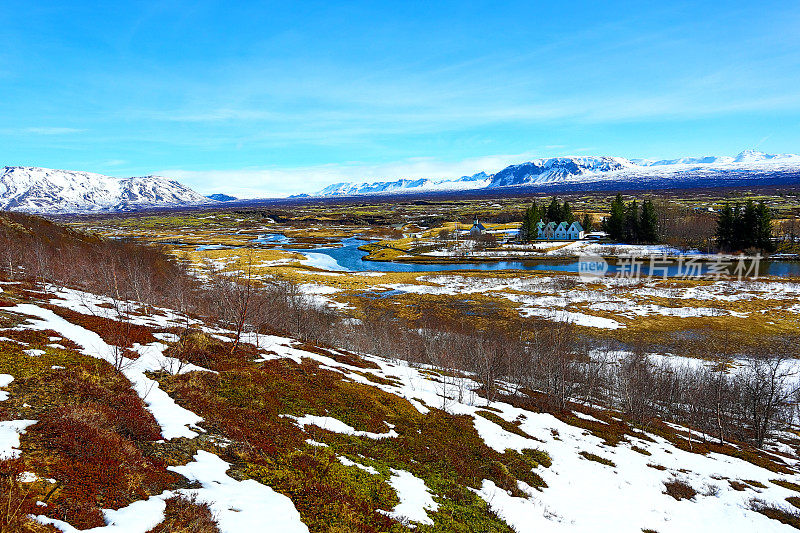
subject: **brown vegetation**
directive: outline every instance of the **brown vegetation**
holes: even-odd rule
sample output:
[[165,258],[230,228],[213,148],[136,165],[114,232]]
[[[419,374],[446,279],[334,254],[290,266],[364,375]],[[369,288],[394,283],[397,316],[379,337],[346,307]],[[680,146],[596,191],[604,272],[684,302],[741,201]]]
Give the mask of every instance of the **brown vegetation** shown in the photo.
[[174,496],[166,500],[165,517],[161,523],[146,533],[219,533],[212,511],[207,503],[200,502],[194,497]]
[[[789,420],[797,394],[783,360],[798,355],[798,343],[786,342],[734,354],[746,363],[744,370],[732,375],[722,371],[724,361],[716,368],[677,367],[648,358],[645,344],[633,345],[631,353],[620,360],[579,334],[573,325],[530,319],[516,322],[511,329],[480,328],[480,321],[447,318],[420,307],[414,315],[401,317],[384,307],[366,306],[361,321],[343,321],[336,313],[313,304],[293,282],[255,279],[249,268],[235,275],[211,272],[205,284],[185,272],[182,266],[155,249],[78,234],[35,217],[9,213],[0,229],[0,247],[5,253],[5,275],[12,278],[27,277],[74,285],[119,299],[162,305],[218,320],[237,333],[228,354],[215,352],[226,348],[192,345],[203,338],[185,334],[171,355],[204,366],[234,367],[247,350],[239,349],[238,340],[250,332],[281,334],[314,344],[438,366],[442,371],[442,388],[456,388],[460,400],[468,394],[462,372],[468,372],[483,384],[481,394],[491,401],[500,395],[527,396],[536,408],[559,412],[570,409],[574,403],[600,405],[620,412],[628,420],[642,427],[655,427],[657,419],[671,420],[692,429],[684,436],[687,449],[706,446],[711,437],[721,445],[732,439],[760,446]],[[106,336],[110,326],[125,325],[120,343],[150,341],[149,333],[131,326],[124,310],[115,315],[116,320],[76,317]],[[499,390],[498,379],[516,384],[517,390]],[[718,359],[718,344],[705,346],[709,358]],[[336,360],[348,358],[342,351],[328,353]]]
[[674,478],[669,481],[664,482],[665,490],[664,494],[668,495],[679,501],[683,499],[692,500],[697,493],[698,492],[688,484],[680,480]]

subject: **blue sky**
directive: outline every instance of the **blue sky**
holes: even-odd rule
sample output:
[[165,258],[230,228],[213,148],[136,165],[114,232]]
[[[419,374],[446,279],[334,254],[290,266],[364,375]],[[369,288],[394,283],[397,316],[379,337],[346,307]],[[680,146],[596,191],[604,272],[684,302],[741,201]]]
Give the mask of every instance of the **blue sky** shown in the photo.
[[361,181],[390,178],[458,176],[535,158],[562,155],[611,155],[658,158],[692,155],[732,155],[748,147],[770,152],[800,152],[800,2],[779,2],[579,2],[364,2],[332,3],[172,1],[146,2],[49,2],[0,0],[0,165],[26,165],[94,171],[119,176],[156,173],[179,178],[203,193],[224,192],[245,196],[275,195],[314,190],[334,181]]

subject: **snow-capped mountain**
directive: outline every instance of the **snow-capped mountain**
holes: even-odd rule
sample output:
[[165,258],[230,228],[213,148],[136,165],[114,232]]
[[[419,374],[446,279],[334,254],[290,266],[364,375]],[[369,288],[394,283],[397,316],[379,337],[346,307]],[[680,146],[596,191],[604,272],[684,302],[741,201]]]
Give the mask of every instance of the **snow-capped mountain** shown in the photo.
[[731,185],[733,181],[762,177],[767,174],[779,177],[783,175],[794,177],[800,173],[800,156],[791,154],[769,154],[752,150],[746,150],[734,157],[722,156],[687,157],[669,160],[628,159],[620,157],[561,157],[537,160],[509,166],[494,174],[480,173],[455,179],[403,179],[392,181],[365,183],[338,183],[327,187],[312,196],[322,197],[414,193],[445,191],[461,191],[515,187],[547,187],[583,184],[595,186],[601,184],[668,186],[695,186]]
[[563,157],[543,160],[537,160],[507,167],[491,177],[490,187],[497,187],[545,184],[564,180],[574,176],[587,174],[606,173],[625,169],[630,166],[631,162],[623,158],[607,157]]
[[215,202],[174,180],[157,176],[118,178],[87,172],[49,169],[34,167],[5,167],[0,170],[0,209],[41,213],[72,213],[125,211],[156,207],[172,207],[198,205]]

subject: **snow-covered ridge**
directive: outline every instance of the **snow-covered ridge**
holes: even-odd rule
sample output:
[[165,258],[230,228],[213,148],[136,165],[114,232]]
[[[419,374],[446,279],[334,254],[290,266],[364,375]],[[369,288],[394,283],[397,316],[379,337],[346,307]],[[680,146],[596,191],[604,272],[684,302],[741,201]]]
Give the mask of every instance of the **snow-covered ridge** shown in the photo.
[[669,160],[628,159],[620,157],[602,157],[586,156],[539,159],[507,167],[494,174],[480,173],[453,179],[404,179],[366,183],[335,183],[312,195],[320,197],[407,193],[441,191],[457,191],[526,186],[543,186],[584,182],[621,181],[637,178],[648,180],[682,180],[690,177],[710,180],[729,177],[733,173],[740,174],[774,173],[800,171],[800,155],[788,154],[769,154],[752,150],[745,150],[734,157],[722,156],[687,157]]
[[117,178],[89,172],[50,169],[35,167],[3,167],[0,171],[0,210],[9,210],[42,213],[74,213],[108,211],[124,211],[155,207],[172,207],[216,203],[172,179],[156,176]]

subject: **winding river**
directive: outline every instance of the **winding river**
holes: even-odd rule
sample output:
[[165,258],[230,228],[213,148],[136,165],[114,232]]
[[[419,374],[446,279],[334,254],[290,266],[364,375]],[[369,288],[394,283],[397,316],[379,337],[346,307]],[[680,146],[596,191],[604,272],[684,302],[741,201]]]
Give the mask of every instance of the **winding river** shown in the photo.
[[[355,237],[345,238],[340,241],[341,246],[310,249],[292,248],[288,239],[278,233],[260,236],[257,242],[286,244],[276,249],[299,253],[306,256],[306,264],[333,271],[378,272],[427,272],[469,270],[491,271],[500,270],[522,270],[568,272],[578,272],[580,263],[576,260],[518,261],[485,261],[469,263],[414,263],[387,261],[371,261],[363,259],[368,253],[357,248],[368,242]],[[763,260],[759,263],[758,276],[800,277],[800,261],[767,261]],[[666,266],[666,276],[671,277],[684,275],[677,262]],[[625,272],[626,266],[612,262],[608,267],[608,274],[613,275],[621,271]],[[649,265],[644,260],[640,271],[643,276],[649,275]],[[657,277],[663,276],[663,269],[659,267],[653,274]],[[745,266],[750,267],[749,260]]]

